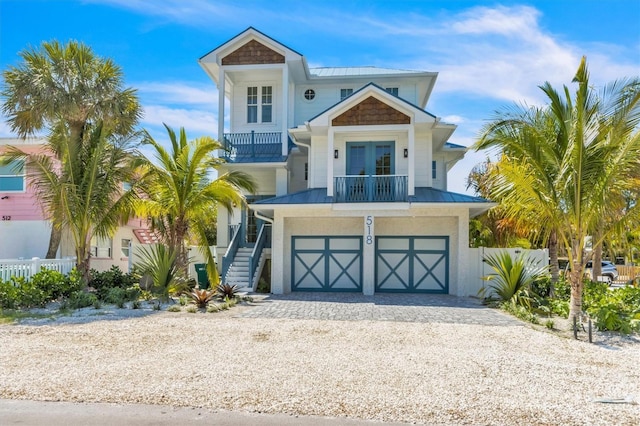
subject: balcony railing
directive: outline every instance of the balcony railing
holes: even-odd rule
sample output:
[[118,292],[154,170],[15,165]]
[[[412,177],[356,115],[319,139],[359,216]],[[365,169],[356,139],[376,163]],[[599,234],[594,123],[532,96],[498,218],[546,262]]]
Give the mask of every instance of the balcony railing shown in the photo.
[[282,132],[256,132],[252,131],[247,133],[225,133],[222,144],[226,150],[220,156],[228,162],[238,163],[257,162],[277,162],[284,161],[285,157],[282,154]]
[[356,176],[340,176],[334,178],[334,198],[335,202],[404,202],[408,201],[408,177],[405,175],[358,175]]

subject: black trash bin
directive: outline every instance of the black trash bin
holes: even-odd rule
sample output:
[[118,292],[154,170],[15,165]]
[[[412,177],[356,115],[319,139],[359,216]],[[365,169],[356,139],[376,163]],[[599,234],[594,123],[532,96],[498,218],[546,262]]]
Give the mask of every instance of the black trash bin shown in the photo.
[[206,264],[199,263],[194,265],[197,276],[198,287],[201,289],[205,289],[209,288],[210,284],[208,279],[206,267]]

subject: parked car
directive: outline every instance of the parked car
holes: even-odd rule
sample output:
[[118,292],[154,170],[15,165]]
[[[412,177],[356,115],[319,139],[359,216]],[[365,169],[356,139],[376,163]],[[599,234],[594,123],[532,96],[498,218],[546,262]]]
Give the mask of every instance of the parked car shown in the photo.
[[[603,260],[601,263],[601,275],[607,279],[610,285],[613,281],[617,280],[619,275],[616,267],[613,263],[609,261]],[[585,273],[588,277],[592,277],[592,271],[593,265],[592,261],[588,261],[585,268]]]

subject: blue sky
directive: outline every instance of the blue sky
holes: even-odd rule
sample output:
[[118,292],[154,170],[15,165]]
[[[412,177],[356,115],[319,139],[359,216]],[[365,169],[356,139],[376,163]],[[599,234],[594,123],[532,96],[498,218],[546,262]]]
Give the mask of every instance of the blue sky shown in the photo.
[[[537,105],[545,101],[537,86],[547,81],[557,86],[569,84],[583,55],[587,56],[592,82],[598,86],[619,78],[640,75],[640,0],[545,0],[518,2],[403,0],[389,1],[339,1],[111,0],[0,0],[0,70],[19,62],[18,52],[29,46],[39,46],[42,41],[75,39],[90,45],[98,55],[114,59],[123,69],[127,85],[137,89],[146,114],[140,124],[160,140],[164,139],[163,121],[175,128],[184,126],[190,138],[206,135],[217,137],[217,89],[197,63],[197,59],[251,25],[304,55],[310,66],[361,66],[368,65],[439,72],[438,80],[426,109],[444,120],[459,125],[450,142],[470,147],[481,128],[499,109],[519,101]],[[465,193],[465,180],[472,167],[483,160],[487,154],[471,152],[449,172],[449,190]],[[0,116],[0,137],[14,136]]]

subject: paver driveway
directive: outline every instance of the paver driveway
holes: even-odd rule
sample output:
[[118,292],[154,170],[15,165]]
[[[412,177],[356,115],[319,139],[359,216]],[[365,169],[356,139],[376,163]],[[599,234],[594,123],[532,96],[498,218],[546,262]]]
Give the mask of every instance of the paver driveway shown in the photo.
[[443,295],[419,294],[377,294],[369,297],[358,293],[321,293],[294,293],[283,295],[254,296],[254,307],[243,312],[238,316],[254,318],[283,318],[350,321],[364,320],[410,322],[471,324],[502,326],[522,326],[518,320],[498,310],[487,308],[477,299]]

